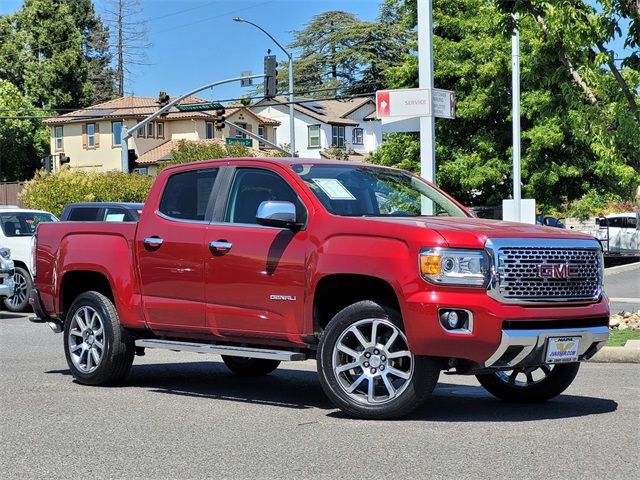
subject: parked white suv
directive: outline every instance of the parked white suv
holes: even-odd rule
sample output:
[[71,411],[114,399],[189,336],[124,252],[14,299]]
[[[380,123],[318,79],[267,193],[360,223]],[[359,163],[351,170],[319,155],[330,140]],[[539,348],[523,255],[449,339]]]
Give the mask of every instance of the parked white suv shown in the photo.
[[4,300],[4,304],[7,309],[14,312],[23,311],[28,305],[29,296],[32,284],[30,261],[31,253],[31,240],[38,224],[42,222],[59,221],[54,215],[46,211],[23,209],[16,206],[0,206],[0,246],[10,249],[12,259],[15,265],[15,272],[14,277],[15,287],[14,294]]
[[614,254],[631,255],[640,255],[640,212],[628,212],[630,213],[613,214],[595,220],[599,228],[596,237],[602,244],[605,252]]

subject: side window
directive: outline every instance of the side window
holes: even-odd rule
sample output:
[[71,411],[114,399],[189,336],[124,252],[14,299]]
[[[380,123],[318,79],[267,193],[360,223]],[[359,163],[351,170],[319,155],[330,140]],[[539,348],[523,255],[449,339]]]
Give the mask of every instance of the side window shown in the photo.
[[99,208],[95,207],[79,207],[72,210],[68,218],[69,221],[98,221],[98,216]]
[[115,208],[111,207],[106,209],[105,214],[104,221],[109,222],[117,222],[130,221],[126,216],[127,212],[121,208]]
[[273,200],[290,202],[295,204],[298,218],[303,223],[306,218],[306,210],[293,189],[285,180],[278,175],[268,170],[246,168],[237,170],[233,182],[225,215],[225,222],[251,224],[257,224],[256,216],[259,205],[264,201]]
[[627,217],[626,227],[630,229],[636,229],[637,227],[637,222],[636,217]]
[[610,229],[611,228],[620,228],[624,227],[624,217],[616,217],[608,219]]
[[183,220],[204,221],[207,206],[218,170],[219,169],[195,170],[174,174],[168,179],[160,202],[159,211],[169,217]]

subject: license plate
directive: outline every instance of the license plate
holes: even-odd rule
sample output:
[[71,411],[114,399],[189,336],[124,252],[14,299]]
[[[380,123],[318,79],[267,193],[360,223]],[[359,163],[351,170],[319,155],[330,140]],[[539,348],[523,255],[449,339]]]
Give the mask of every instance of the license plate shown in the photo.
[[573,336],[571,337],[559,337],[549,338],[547,344],[546,363],[552,363],[573,362],[578,361],[578,355],[581,337],[577,336]]

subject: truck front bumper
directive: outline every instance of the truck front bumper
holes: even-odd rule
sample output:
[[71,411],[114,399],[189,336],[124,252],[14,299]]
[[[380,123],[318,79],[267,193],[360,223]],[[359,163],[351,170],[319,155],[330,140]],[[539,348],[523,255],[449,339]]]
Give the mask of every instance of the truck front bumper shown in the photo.
[[580,341],[578,356],[578,361],[585,361],[591,358],[606,342],[609,335],[607,326],[596,326],[594,327],[583,327],[579,329],[564,328],[556,329],[534,329],[502,330],[502,336],[500,344],[495,352],[485,363],[485,367],[498,368],[514,368],[526,366],[540,365],[546,363],[545,355],[549,339],[556,337],[578,337]]

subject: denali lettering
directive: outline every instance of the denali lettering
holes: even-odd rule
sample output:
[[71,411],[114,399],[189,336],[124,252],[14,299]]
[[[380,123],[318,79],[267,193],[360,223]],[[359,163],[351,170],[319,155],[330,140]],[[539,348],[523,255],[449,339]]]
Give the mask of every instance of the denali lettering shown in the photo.
[[272,300],[287,301],[296,301],[296,296],[282,295],[270,295],[270,299]]

